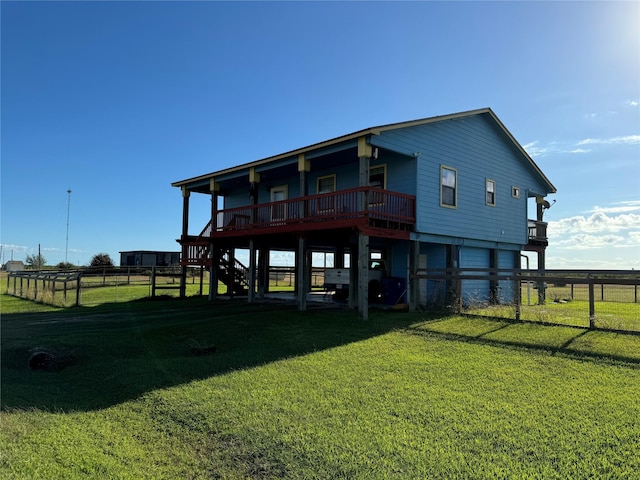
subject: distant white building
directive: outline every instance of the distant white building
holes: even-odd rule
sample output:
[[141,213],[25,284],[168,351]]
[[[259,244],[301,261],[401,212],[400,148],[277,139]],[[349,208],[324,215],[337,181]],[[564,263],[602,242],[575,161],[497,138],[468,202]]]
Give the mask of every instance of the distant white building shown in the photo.
[[22,261],[14,260],[10,260],[4,265],[4,269],[9,272],[14,271],[23,271],[25,268],[24,264]]

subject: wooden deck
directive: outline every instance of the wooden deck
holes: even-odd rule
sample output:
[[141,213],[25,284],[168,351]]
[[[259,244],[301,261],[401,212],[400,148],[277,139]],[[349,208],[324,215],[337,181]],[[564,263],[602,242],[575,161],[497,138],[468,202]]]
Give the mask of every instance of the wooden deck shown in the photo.
[[[354,229],[370,236],[408,240],[415,226],[416,216],[416,201],[414,196],[372,187],[362,187],[324,194],[304,196],[276,202],[270,202],[217,211],[217,221],[214,229],[210,221],[199,235],[182,237],[179,241],[183,247],[183,265],[200,265],[208,261],[210,240],[221,240],[226,244],[235,243],[234,240],[267,235],[300,234],[323,231],[327,232]],[[544,250],[548,244],[546,233],[546,223],[529,220],[529,239],[525,249],[531,251]]]
[[199,236],[201,238],[223,238],[239,236],[288,233],[352,227],[361,229],[384,230],[406,232],[407,238],[415,223],[415,197],[377,188],[364,187],[324,194],[301,197],[280,201],[222,210],[218,211],[218,221],[214,230],[210,221]]
[[528,243],[525,247],[525,251],[539,251],[544,250],[548,246],[547,227],[547,222],[540,222],[533,220],[528,220]]

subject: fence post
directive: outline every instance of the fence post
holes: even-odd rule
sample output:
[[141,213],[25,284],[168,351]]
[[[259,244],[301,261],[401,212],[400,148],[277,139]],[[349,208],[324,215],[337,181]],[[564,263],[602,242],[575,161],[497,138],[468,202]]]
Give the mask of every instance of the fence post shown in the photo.
[[79,272],[77,273],[76,284],[76,306],[80,306],[81,304],[81,273]]
[[456,289],[455,298],[455,313],[459,314],[462,313],[463,309],[462,286],[462,281],[461,277],[462,273],[460,269],[456,268],[454,271],[455,276],[455,291]]
[[521,316],[521,300],[522,290],[521,277],[519,273],[514,270],[514,280],[515,314],[515,320],[520,322]]
[[[151,280],[152,288],[152,298],[155,298],[156,294],[156,268],[154,265],[152,268]],[[181,284],[182,286],[182,282],[181,280]]]
[[594,285],[592,276],[589,273],[588,278],[589,302],[589,328],[591,329],[595,328],[595,304]]

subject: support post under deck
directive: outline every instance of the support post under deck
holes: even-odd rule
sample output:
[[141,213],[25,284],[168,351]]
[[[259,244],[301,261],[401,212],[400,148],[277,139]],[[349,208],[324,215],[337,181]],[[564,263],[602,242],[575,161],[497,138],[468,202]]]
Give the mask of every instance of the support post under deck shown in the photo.
[[185,186],[182,187],[183,205],[182,232],[182,256],[181,275],[179,295],[182,298],[186,297],[187,266],[186,263],[188,259],[189,251],[189,246],[184,244],[184,242],[188,236],[189,216],[189,205],[190,193]]

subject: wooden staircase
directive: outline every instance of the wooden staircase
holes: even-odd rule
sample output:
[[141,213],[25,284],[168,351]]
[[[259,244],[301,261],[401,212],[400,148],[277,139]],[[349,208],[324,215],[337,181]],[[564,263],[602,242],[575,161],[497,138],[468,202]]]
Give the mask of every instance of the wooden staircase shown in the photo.
[[[230,249],[222,252],[216,263],[217,278],[227,286],[229,292],[235,295],[246,295],[248,291],[249,281],[249,277],[248,268],[236,259],[232,258]],[[194,241],[188,241],[186,250],[187,254],[182,261],[183,265],[190,266],[211,267],[211,262],[210,247],[209,243],[202,241],[200,236]]]
[[249,284],[249,277],[248,268],[236,259],[234,258],[230,261],[231,258],[230,251],[226,251],[221,256],[217,264],[217,273],[218,279],[224,283],[235,295],[247,295]]

